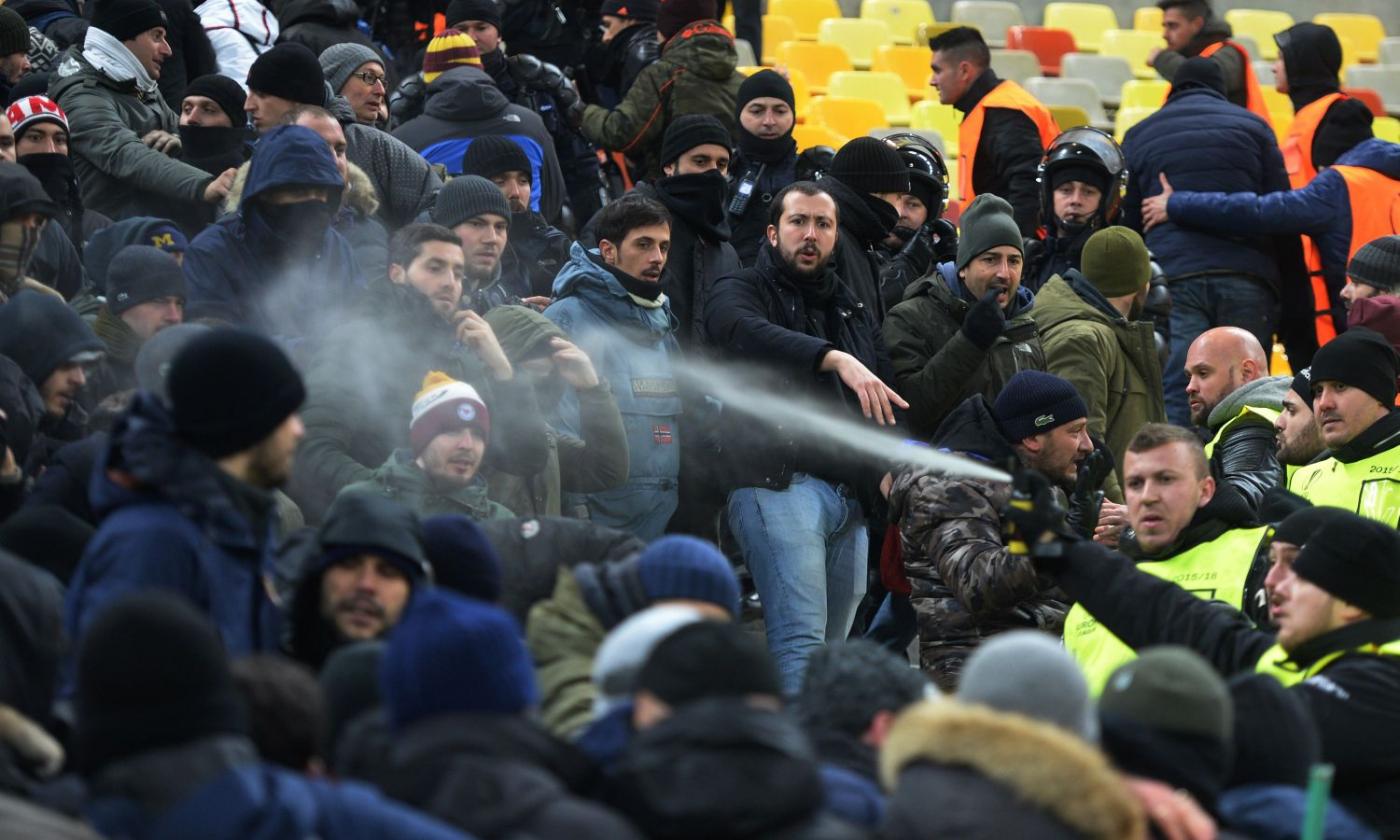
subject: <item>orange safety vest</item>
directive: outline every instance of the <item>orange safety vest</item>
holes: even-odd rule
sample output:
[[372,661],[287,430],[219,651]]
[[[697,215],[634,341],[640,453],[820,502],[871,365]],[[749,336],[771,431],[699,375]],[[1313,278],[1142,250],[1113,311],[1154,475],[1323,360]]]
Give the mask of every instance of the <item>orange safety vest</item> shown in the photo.
[[1209,58],[1225,46],[1233,47],[1241,54],[1243,61],[1244,84],[1246,96],[1245,108],[1265,120],[1272,127],[1270,115],[1256,76],[1247,50],[1231,41],[1227,40],[1211,44],[1200,52],[1200,57]]
[[1363,245],[1381,237],[1400,233],[1400,181],[1368,168],[1353,166],[1334,166],[1330,168],[1341,175],[1347,186],[1351,211],[1352,232],[1348,253],[1348,262]]
[[[1343,93],[1334,93],[1322,97],[1305,106],[1297,112],[1281,150],[1292,189],[1296,190],[1304,187],[1316,177],[1317,170],[1311,156],[1317,128],[1334,102],[1350,98]],[[1315,308],[1315,331],[1318,347],[1322,346],[1336,336],[1336,329],[1331,310],[1331,296],[1324,277],[1320,251],[1312,237],[1304,235],[1302,241],[1304,259],[1309,273]]]
[[1002,108],[1019,111],[1031,119],[1035,124],[1040,137],[1043,151],[1061,132],[1049,110],[1016,82],[1009,80],[1003,80],[983,97],[979,103],[962,120],[959,130],[959,193],[963,208],[971,203],[976,194],[973,188],[973,174],[978,143],[981,136],[987,108]]

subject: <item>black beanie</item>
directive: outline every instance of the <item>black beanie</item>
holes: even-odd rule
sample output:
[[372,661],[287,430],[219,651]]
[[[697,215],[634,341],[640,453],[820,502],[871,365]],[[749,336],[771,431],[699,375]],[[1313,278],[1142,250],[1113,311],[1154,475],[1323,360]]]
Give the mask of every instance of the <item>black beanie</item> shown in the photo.
[[1371,286],[1384,293],[1393,294],[1400,290],[1400,235],[1393,234],[1380,237],[1369,242],[1356,251],[1347,266],[1346,273],[1353,281]]
[[1400,370],[1400,363],[1390,342],[1375,331],[1362,327],[1352,327],[1320,348],[1315,354],[1310,370],[1313,387],[1324,381],[1335,381],[1359,388],[1386,406],[1394,405],[1397,393],[1397,374]]
[[736,117],[751,100],[764,97],[779,99],[795,110],[795,98],[793,89],[789,81],[772,69],[763,69],[746,78],[740,86],[736,100]]
[[107,276],[107,306],[112,313],[118,315],[135,306],[150,301],[168,297],[187,298],[186,280],[180,265],[171,255],[160,249],[149,245],[129,245],[120,250],[110,264]]
[[1219,64],[1208,58],[1198,57],[1188,59],[1179,66],[1172,80],[1171,94],[1196,87],[1207,88],[1223,95],[1226,91],[1223,75]]
[[83,636],[77,659],[75,755],[78,772],[89,778],[114,761],[152,750],[172,747],[217,734],[238,734],[246,731],[241,706],[231,678],[223,642],[209,620],[182,597],[169,592],[147,591],[121,597],[101,611]]
[[214,101],[229,118],[234,127],[243,127],[247,122],[247,115],[244,109],[246,97],[242,87],[234,79],[218,74],[207,74],[191,81],[185,88],[183,97],[202,96]]
[[0,56],[7,56],[16,53],[27,53],[30,48],[30,35],[28,25],[22,16],[7,6],[0,6]]
[[1312,388],[1311,367],[1302,369],[1296,373],[1290,386],[1291,390],[1312,410],[1314,396]]
[[656,17],[658,31],[664,40],[668,41],[686,26],[697,21],[717,19],[717,0],[660,0]]
[[91,14],[91,25],[105,32],[120,41],[127,41],[152,28],[168,26],[166,17],[160,5],[154,0],[98,0]]
[[502,23],[501,12],[495,0],[451,0],[446,9],[446,22],[448,26],[454,26],[465,21],[483,21],[491,24],[500,30]]
[[325,104],[327,89],[318,57],[311,49],[297,42],[283,42],[259,56],[252,64],[248,72],[247,86],[250,91],[279,97],[295,103],[321,106]]
[[463,174],[480,176],[489,179],[507,171],[521,171],[533,181],[531,162],[522,147],[508,137],[497,135],[483,135],[472,140],[462,159],[461,168]]
[[1050,185],[1052,190],[1058,189],[1062,185],[1068,182],[1075,181],[1087,183],[1099,189],[1101,193],[1107,193],[1109,176],[1104,168],[1077,161],[1071,161],[1052,168],[1050,172]]
[[1335,597],[1366,611],[1378,619],[1400,618],[1400,533],[1394,528],[1343,510],[1313,532],[1303,545],[1293,564],[1293,571]]
[[1347,513],[1344,509],[1334,507],[1307,505],[1287,514],[1273,531],[1270,537],[1270,542],[1279,542],[1301,547],[1305,544],[1309,536],[1325,524],[1338,518],[1340,514]]
[[1241,674],[1228,681],[1228,685],[1234,709],[1234,758],[1227,789],[1252,784],[1286,785],[1297,788],[1305,788],[1311,766],[1321,760],[1321,741],[1319,731],[1306,704],[1297,693],[1288,690],[1274,677],[1263,674]]
[[24,506],[4,521],[0,528],[0,549],[10,552],[51,574],[66,586],[70,580],[94,531],[93,526],[62,507],[52,504]]
[[657,18],[658,4],[657,0],[605,0],[601,5],[599,13],[603,16],[614,16],[619,18],[644,22],[655,22]]
[[269,435],[303,404],[306,394],[302,379],[284,352],[268,338],[239,328],[216,329],[189,342],[173,360],[166,380],[177,436],[214,460],[249,448]]
[[827,175],[835,178],[856,192],[870,194],[895,193],[908,193],[910,189],[909,171],[897,150],[885,141],[870,137],[859,137],[843,145],[834,157]]
[[764,643],[753,633],[729,622],[701,621],[683,627],[667,636],[657,644],[637,675],[635,690],[646,690],[670,706],[675,707],[706,698],[757,695],[781,696],[781,687],[777,671]]
[[1014,443],[1087,416],[1087,408],[1081,396],[1071,383],[1055,375],[1039,371],[1027,370],[1017,373],[1008,381],[996,398],[992,414],[1008,440]]
[[701,145],[712,144],[731,149],[731,138],[729,132],[716,116],[695,114],[678,117],[666,128],[660,151],[660,162],[663,166],[673,163],[686,152]]

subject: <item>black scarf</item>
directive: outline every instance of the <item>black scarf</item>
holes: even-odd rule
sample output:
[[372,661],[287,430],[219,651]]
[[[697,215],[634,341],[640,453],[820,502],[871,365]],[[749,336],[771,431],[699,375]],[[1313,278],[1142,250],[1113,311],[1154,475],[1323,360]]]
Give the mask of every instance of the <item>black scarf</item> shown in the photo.
[[595,264],[609,272],[623,287],[630,294],[643,299],[651,301],[657,300],[663,291],[661,282],[652,283],[634,277],[612,265],[605,262],[601,257],[590,254],[590,258]]
[[868,194],[856,192],[837,179],[829,177],[821,180],[821,186],[829,192],[837,202],[840,216],[840,227],[851,232],[858,241],[860,247],[867,248],[880,243],[899,222],[899,212],[889,203]]
[[712,242],[728,241],[731,234],[725,211],[728,191],[728,181],[717,169],[705,172],[671,176],[660,179],[653,186],[658,198],[672,214],[686,223],[705,239]]
[[247,158],[249,133],[246,127],[221,127],[182,125],[179,130],[182,147],[181,158],[187,163],[213,175],[221,174],[225,169],[239,167]]
[[740,130],[738,141],[738,147],[745,159],[765,164],[774,164],[796,155],[796,143],[791,130],[783,136],[772,139],[762,139],[745,130]]

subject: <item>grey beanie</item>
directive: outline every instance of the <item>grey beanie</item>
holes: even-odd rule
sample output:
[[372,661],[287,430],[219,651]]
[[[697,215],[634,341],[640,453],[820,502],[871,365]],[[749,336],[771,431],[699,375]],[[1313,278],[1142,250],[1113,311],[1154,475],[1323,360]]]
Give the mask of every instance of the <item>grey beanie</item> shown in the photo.
[[1015,713],[1053,724],[1092,743],[1098,739],[1097,715],[1084,678],[1075,660],[1055,638],[1038,631],[1024,630],[1000,634],[978,647],[967,661],[961,676],[957,696],[962,702],[982,704],[999,711]]
[[1400,289],[1400,235],[1392,234],[1375,239],[1358,249],[1347,266],[1346,273],[1353,281],[1374,287],[1380,291],[1393,294]]
[[353,72],[367,62],[378,62],[383,68],[386,64],[386,59],[367,46],[355,43],[338,43],[327,48],[319,55],[319,63],[326,81],[335,93],[339,94]]
[[1208,737],[1223,745],[1231,745],[1233,737],[1233,705],[1226,683],[1203,658],[1188,648],[1177,646],[1160,646],[1143,650],[1139,657],[1119,667],[1109,677],[1099,701],[1100,712],[1122,718],[1161,732]]
[[165,404],[170,404],[166,380],[170,366],[174,359],[189,342],[214,328],[200,323],[182,323],[165,328],[143,343],[135,359],[134,367],[138,388],[156,395]]
[[1004,199],[988,192],[977,196],[961,215],[956,264],[956,269],[962,269],[975,257],[995,247],[1006,245],[1013,246],[1024,255],[1023,241],[1010,204]]
[[452,228],[470,219],[487,213],[499,215],[509,223],[511,216],[509,204],[499,188],[489,180],[475,175],[462,175],[450,180],[438,194],[431,215],[433,223]]

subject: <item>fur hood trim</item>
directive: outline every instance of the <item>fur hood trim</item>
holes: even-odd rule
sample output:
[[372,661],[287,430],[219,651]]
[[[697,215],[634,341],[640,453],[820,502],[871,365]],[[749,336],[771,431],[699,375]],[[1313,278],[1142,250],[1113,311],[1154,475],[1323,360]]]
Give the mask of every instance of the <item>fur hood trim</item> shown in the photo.
[[[380,202],[370,178],[365,171],[352,162],[348,162],[348,189],[345,195],[346,205],[366,216],[373,216],[379,207]],[[228,214],[238,210],[248,174],[250,164],[246,162],[240,166],[230,190],[221,207],[223,213]]]

